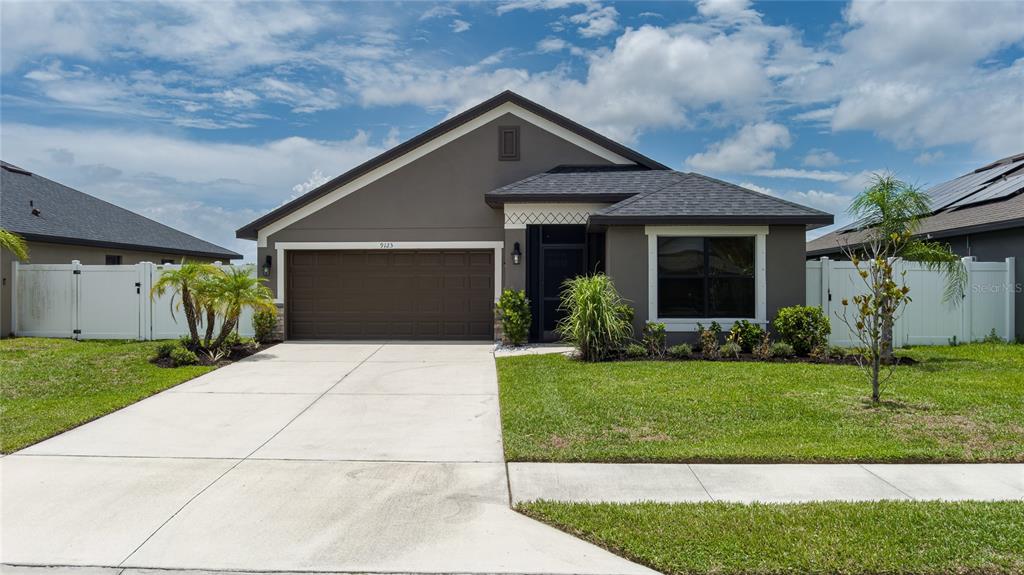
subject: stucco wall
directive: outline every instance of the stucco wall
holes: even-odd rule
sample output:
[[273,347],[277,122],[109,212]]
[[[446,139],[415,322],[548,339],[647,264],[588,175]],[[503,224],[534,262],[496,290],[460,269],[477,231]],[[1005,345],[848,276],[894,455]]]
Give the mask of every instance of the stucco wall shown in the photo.
[[[162,259],[171,259],[180,264],[183,258],[195,261],[213,262],[213,258],[198,258],[176,254],[81,246],[30,241],[28,244],[31,264],[70,264],[74,259],[85,265],[105,265],[105,255],[122,255],[122,265],[130,265],[146,261],[160,264]],[[0,337],[5,337],[11,334],[11,313],[12,307],[11,294],[13,290],[12,269],[13,256],[5,250],[0,250]]]
[[1015,324],[1016,340],[1024,342],[1024,274],[1024,228],[993,231],[941,239],[940,241],[949,243],[953,251],[963,257],[970,256],[976,257],[978,261],[1002,261],[1009,257],[1015,257],[1015,285],[1008,288],[1016,290],[1015,303]]
[[[258,265],[262,266],[268,253],[275,259],[269,285],[276,290],[276,275],[279,264],[274,249],[275,242],[404,241],[503,241],[505,237],[502,210],[489,207],[484,201],[485,192],[547,170],[559,164],[607,164],[606,160],[513,115],[507,114],[468,134],[271,235],[267,247],[258,249]],[[498,126],[516,125],[520,127],[520,161],[498,161]]]
[[[526,229],[506,229],[504,233],[503,266],[503,288],[518,290],[522,290],[526,288],[525,282],[527,265]],[[512,252],[517,241],[520,245],[521,256],[519,265],[513,263]]]
[[[766,273],[767,319],[771,321],[781,307],[805,304],[805,234],[803,226],[770,226],[766,241]],[[606,238],[607,260],[606,271],[613,279],[620,294],[631,303],[635,310],[634,329],[638,335],[648,319],[648,240],[643,226],[609,226]],[[669,333],[669,343],[695,340],[694,334],[685,333]]]

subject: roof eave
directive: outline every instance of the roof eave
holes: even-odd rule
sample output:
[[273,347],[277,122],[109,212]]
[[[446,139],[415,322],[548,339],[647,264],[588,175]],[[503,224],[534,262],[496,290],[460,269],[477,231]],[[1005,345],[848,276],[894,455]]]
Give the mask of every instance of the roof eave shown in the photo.
[[806,225],[808,230],[831,225],[834,219],[832,215],[814,216],[767,216],[761,215],[739,216],[666,215],[622,216],[603,214],[595,214],[590,217],[592,223],[611,225],[649,225],[698,224],[725,225],[754,224],[787,225]]
[[229,250],[221,252],[211,252],[201,251],[150,245],[132,244],[56,236],[11,230],[26,240],[44,243],[53,243],[67,245],[76,245],[117,249],[125,249],[137,251],[147,251],[201,257],[232,259],[243,259],[242,255]]
[[[975,233],[982,233],[1024,227],[1024,218],[1018,218],[1009,220],[979,224],[971,226],[952,228],[916,234],[916,237],[922,237],[933,240],[955,237]],[[823,256],[841,252],[843,248],[850,246],[856,247],[861,245],[865,242],[837,243],[833,246],[806,251],[808,256]],[[822,238],[812,240],[817,241]]]
[[336,188],[397,158],[440,136],[505,103],[510,102],[541,116],[626,158],[652,169],[667,170],[667,166],[616,142],[566,117],[508,90],[499,94],[451,118],[342,174],[305,194],[269,212],[263,216],[236,230],[236,237],[242,239],[257,239],[259,229],[287,214],[325,195]]

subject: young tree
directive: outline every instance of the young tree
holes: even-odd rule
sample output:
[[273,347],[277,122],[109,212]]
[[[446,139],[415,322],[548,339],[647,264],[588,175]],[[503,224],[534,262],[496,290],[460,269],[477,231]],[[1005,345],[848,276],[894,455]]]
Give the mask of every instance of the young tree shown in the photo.
[[[859,366],[867,371],[872,387],[871,401],[877,404],[880,400],[882,386],[894,373],[896,362],[886,355],[887,346],[891,346],[891,328],[910,299],[904,279],[905,272],[901,272],[897,279],[894,268],[897,259],[885,256],[887,242],[874,240],[860,247],[865,258],[861,259],[856,253],[847,252],[866,288],[866,292],[852,296],[853,310],[850,314],[850,300],[842,299],[843,313],[840,318],[859,340],[862,354],[855,355]],[[884,365],[889,371],[883,380],[881,374]],[[901,240],[893,237],[889,242]]]
[[227,338],[237,325],[242,310],[247,307],[257,310],[270,310],[275,308],[270,290],[262,284],[266,279],[257,277],[252,272],[252,266],[238,266],[221,270],[211,278],[211,293],[219,310],[225,316],[217,339],[208,348],[219,351]]
[[18,260],[25,261],[29,261],[29,252],[27,244],[23,238],[16,234],[0,227],[0,248],[10,251]]
[[198,332],[198,322],[200,310],[200,305],[197,299],[197,292],[204,290],[204,282],[217,270],[213,265],[186,261],[177,269],[164,270],[159,279],[153,286],[151,292],[151,298],[162,296],[169,291],[173,292],[170,304],[173,318],[175,309],[183,310],[189,331],[191,347],[197,348],[201,345]]
[[[880,257],[890,264],[893,257],[923,263],[927,269],[941,272],[946,279],[945,300],[958,304],[963,297],[966,286],[966,271],[959,257],[951,251],[949,245],[924,239],[915,235],[919,231],[921,219],[931,214],[930,197],[918,188],[900,180],[890,173],[872,175],[871,185],[854,199],[848,212],[860,221],[865,238],[862,245],[843,248],[847,256],[862,255],[861,261],[874,261]],[[882,357],[891,361],[893,350],[893,335],[894,317],[882,317]]]

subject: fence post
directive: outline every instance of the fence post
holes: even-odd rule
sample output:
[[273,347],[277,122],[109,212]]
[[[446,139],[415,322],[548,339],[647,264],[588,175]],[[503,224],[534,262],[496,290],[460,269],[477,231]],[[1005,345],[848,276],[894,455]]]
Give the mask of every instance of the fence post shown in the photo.
[[139,340],[147,341],[152,339],[152,314],[151,303],[149,295],[151,290],[152,282],[152,272],[154,265],[152,262],[141,262],[136,265],[137,273],[137,278],[140,286],[139,293],[140,298],[139,305],[140,314],[139,329]]
[[1012,343],[1016,340],[1015,325],[1015,308],[1016,292],[1015,263],[1015,257],[1007,257],[1005,261],[1007,267],[1006,272],[1006,287],[1005,291],[1006,303],[1006,314],[1005,314],[1007,341]]
[[961,257],[961,261],[966,273],[966,286],[962,308],[961,319],[961,341],[964,343],[970,343],[973,338],[973,306],[974,288],[973,281],[974,279],[972,265],[975,260],[974,256]]
[[18,321],[18,294],[20,263],[17,259],[13,259],[12,264],[12,280],[10,288],[11,292],[11,309],[7,310],[11,315],[11,330],[14,335],[18,335],[19,330]]
[[822,310],[831,323],[830,282],[830,259],[826,256],[820,257],[821,267],[820,298]]
[[71,301],[72,301],[71,310],[72,317],[71,320],[72,331],[71,338],[75,340],[79,340],[81,331],[79,307],[80,309],[80,294],[82,266],[79,260],[72,260]]

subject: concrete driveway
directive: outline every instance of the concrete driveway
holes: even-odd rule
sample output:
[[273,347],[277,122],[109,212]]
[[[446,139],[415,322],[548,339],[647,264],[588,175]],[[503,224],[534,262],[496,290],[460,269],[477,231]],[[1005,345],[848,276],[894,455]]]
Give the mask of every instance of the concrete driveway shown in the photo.
[[3,459],[2,466],[2,562],[11,565],[50,565],[136,568],[285,571],[640,574],[653,572],[511,511],[501,442],[495,369],[490,344],[286,343],[206,375]]

